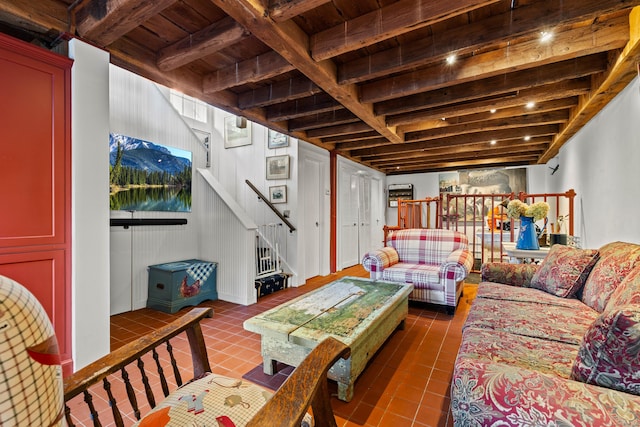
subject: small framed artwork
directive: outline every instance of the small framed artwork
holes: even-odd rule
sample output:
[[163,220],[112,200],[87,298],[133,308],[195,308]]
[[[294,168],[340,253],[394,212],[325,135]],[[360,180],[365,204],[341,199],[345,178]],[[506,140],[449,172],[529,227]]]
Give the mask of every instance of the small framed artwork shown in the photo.
[[225,118],[225,148],[232,148],[251,144],[251,122],[248,121],[243,117],[230,116]]
[[266,158],[266,180],[289,179],[289,173],[290,169],[289,160],[289,155],[282,155],[280,156],[274,156]]
[[272,149],[284,147],[289,147],[289,136],[285,134],[269,129],[268,132],[268,149]]
[[280,185],[278,186],[269,186],[269,194],[270,202],[274,204],[281,203],[287,203],[287,185]]

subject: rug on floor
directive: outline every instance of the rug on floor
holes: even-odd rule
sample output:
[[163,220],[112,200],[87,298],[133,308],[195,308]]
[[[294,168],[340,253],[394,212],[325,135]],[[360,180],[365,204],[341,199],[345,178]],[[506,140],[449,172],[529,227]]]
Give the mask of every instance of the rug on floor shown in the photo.
[[279,362],[277,362],[277,372],[273,375],[264,374],[262,363],[243,375],[242,378],[251,382],[257,384],[274,391],[278,389],[294,369],[293,367]]

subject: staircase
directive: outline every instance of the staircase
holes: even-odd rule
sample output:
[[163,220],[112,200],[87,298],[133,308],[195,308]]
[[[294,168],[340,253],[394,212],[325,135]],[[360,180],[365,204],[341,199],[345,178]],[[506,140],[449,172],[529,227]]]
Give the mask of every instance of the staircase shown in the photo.
[[267,224],[258,227],[256,231],[256,272],[255,285],[257,298],[267,295],[287,287],[289,278],[292,274],[284,271],[283,266],[287,265],[283,259],[282,254],[286,253],[286,239],[285,230],[282,224]]

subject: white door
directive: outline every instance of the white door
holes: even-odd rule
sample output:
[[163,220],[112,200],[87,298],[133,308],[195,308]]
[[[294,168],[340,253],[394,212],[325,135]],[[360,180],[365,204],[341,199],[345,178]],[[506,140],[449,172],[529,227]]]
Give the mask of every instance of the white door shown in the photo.
[[303,245],[304,255],[304,279],[320,275],[321,252],[320,250],[321,210],[321,204],[320,200],[321,194],[321,170],[319,162],[309,159],[304,159],[303,164],[303,194],[304,216],[304,240],[298,244]]
[[353,174],[348,170],[342,170],[339,176],[339,221],[340,229],[338,259],[338,268],[341,269],[355,265],[359,263],[358,223],[359,219],[358,214],[358,207],[359,177]]
[[376,249],[384,246],[384,233],[383,228],[385,223],[384,220],[385,204],[382,181],[379,179],[373,178],[371,181],[371,249]]
[[358,259],[361,260],[364,254],[370,250],[371,246],[371,178],[361,175],[357,175],[358,188],[358,242],[358,250],[359,254]]

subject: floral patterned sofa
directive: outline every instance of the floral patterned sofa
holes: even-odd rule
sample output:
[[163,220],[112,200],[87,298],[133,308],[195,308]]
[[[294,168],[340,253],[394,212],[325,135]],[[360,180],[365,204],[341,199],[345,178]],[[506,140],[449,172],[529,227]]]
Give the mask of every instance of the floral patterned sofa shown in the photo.
[[468,239],[466,235],[457,231],[441,229],[402,229],[392,231],[387,235],[385,247],[365,254],[361,263],[370,274],[371,279],[414,284],[414,289],[408,298],[411,300],[427,302],[446,306],[449,314],[453,314],[462,293],[463,282],[469,273],[474,261],[472,253],[468,250]]
[[555,244],[540,265],[526,264],[486,263],[482,268],[482,281],[463,328],[462,341],[455,365],[451,388],[451,406],[455,426],[640,426],[640,245],[615,241],[597,250],[583,250]]

